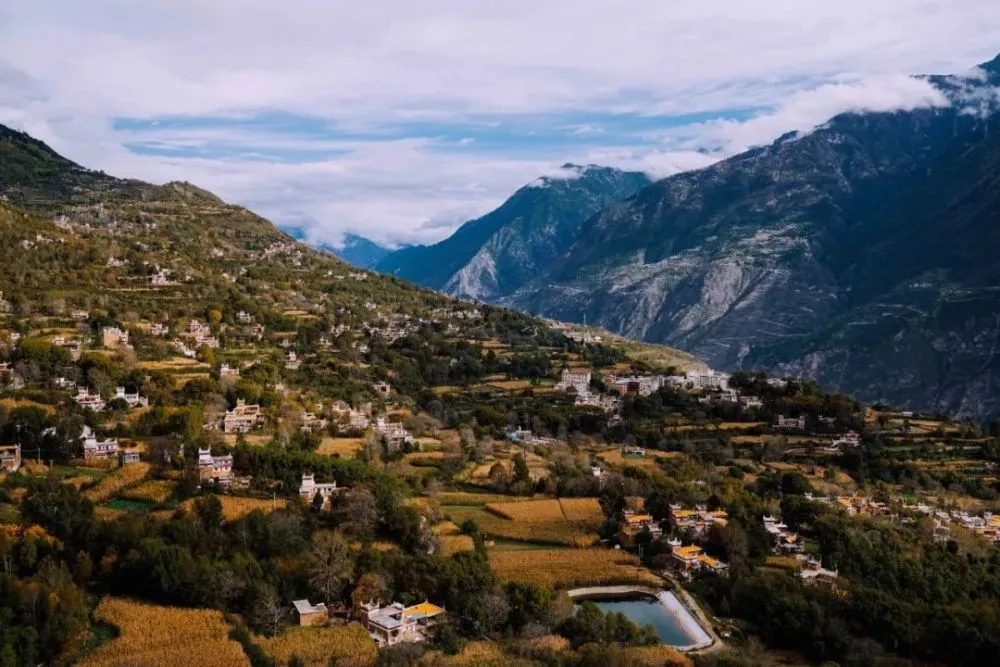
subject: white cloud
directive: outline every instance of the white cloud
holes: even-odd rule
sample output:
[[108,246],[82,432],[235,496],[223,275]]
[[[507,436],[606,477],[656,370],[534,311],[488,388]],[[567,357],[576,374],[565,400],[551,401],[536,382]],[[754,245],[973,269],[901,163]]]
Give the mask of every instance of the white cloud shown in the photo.
[[745,122],[727,121],[714,121],[683,129],[695,141],[717,145],[728,154],[740,152],[754,146],[769,143],[788,132],[808,132],[838,114],[849,112],[878,112],[907,111],[919,108],[947,107],[951,104],[945,95],[925,80],[900,74],[875,76],[853,81],[825,84],[814,89],[797,92],[781,103],[773,111],[757,115]]
[[[704,165],[728,151],[822,122],[835,111],[938,103],[926,91],[897,73],[964,71],[1000,50],[1000,5],[994,0],[705,0],[695,3],[631,0],[624,12],[619,0],[508,0],[502,3],[439,0],[348,3],[305,0],[153,0],[33,0],[0,6],[0,120],[31,132],[75,160],[113,173],[157,180],[186,178],[276,219],[305,222],[334,241],[347,229],[382,240],[433,240],[463,219],[487,211],[520,185],[566,161],[607,163],[665,173]],[[461,124],[457,136],[353,140],[220,126],[182,130],[164,123],[141,131],[113,131],[112,118],[190,115],[241,118],[272,112],[305,115],[343,131],[380,133],[400,122],[418,120]],[[496,152],[470,128],[508,128],[509,116],[582,113],[588,120],[568,123],[581,133],[556,156],[525,141],[522,152]],[[710,122],[662,131],[666,144],[622,137],[604,120],[616,114],[684,114],[748,107],[773,108],[743,123]],[[157,158],[129,153],[124,142],[144,142],[174,155]],[[222,142],[231,150],[221,158],[180,158],[191,149],[206,150]],[[568,131],[564,117],[553,127],[533,127],[523,133],[531,139]],[[276,151],[308,152],[299,164],[264,160]],[[707,143],[721,152],[712,157],[689,149]]]

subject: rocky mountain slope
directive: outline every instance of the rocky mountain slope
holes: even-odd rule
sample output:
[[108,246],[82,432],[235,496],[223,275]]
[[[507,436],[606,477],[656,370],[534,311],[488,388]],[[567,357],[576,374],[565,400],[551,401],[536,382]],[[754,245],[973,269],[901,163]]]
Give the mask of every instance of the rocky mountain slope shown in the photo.
[[406,248],[390,255],[377,265],[377,269],[463,298],[493,300],[508,294],[542,272],[574,242],[579,225],[587,218],[609,205],[623,200],[651,182],[644,174],[594,166],[565,165],[560,176],[544,177],[522,188],[496,210],[481,218],[468,222],[449,238],[434,245]]
[[559,319],[591,322],[632,337],[676,345],[723,369],[760,367],[807,376],[865,399],[981,417],[1000,415],[1000,361],[995,357],[1000,333],[1000,261],[995,254],[1000,226],[1000,142],[996,131],[1000,57],[971,77],[931,77],[951,101],[950,107],[893,113],[845,114],[804,136],[792,135],[699,171],[680,174],[659,182],[582,223],[575,242],[545,273],[501,301],[506,304]]

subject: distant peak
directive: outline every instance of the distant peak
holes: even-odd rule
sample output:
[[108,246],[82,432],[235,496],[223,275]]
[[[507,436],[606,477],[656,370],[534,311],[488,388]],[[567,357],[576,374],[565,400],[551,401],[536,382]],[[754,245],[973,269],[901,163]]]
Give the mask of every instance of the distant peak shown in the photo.
[[995,74],[1000,74],[1000,55],[997,55],[994,59],[988,62],[981,65],[981,69],[982,69]]

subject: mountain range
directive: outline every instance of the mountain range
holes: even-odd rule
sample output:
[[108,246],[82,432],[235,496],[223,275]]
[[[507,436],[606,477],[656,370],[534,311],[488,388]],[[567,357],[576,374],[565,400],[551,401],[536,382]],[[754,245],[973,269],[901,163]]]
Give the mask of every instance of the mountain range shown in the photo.
[[542,177],[520,189],[495,211],[465,224],[450,237],[434,245],[405,248],[390,255],[377,264],[376,268],[462,298],[481,300],[494,300],[507,295],[549,269],[551,263],[564,255],[574,240],[584,220],[609,206],[634,194],[652,182],[645,174],[604,167],[565,164],[556,175]]
[[518,191],[496,211],[464,225],[450,238],[433,246],[410,248],[386,257],[377,268],[460,297],[491,301],[562,320],[592,323],[636,339],[671,344],[726,370],[756,368],[810,378],[863,399],[978,418],[1000,415],[1000,256],[1000,136],[997,131],[1000,56],[969,75],[924,77],[947,97],[947,105],[896,112],[840,114],[809,133],[796,133],[702,169],[647,183],[642,176],[600,167],[572,168],[573,178],[541,180]]
[[308,242],[316,248],[330,253],[348,263],[361,268],[372,269],[381,261],[394,252],[394,250],[381,245],[364,237],[351,233],[345,234],[339,246],[330,243],[310,241],[307,230],[301,227],[293,226],[281,226],[282,230],[298,240]]

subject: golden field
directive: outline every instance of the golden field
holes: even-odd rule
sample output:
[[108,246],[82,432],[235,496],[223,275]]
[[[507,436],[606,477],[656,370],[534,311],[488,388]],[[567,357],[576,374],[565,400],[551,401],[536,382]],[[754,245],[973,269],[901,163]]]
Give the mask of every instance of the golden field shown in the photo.
[[364,445],[364,438],[343,438],[323,437],[316,453],[331,456],[336,455],[342,458],[354,458]]
[[239,644],[228,639],[229,628],[219,611],[212,610],[184,609],[143,604],[121,598],[105,597],[94,612],[95,619],[116,626],[121,634],[112,641],[98,648],[78,664],[82,667],[185,667],[192,665],[212,665],[216,667],[249,667],[250,663]]
[[485,506],[490,503],[499,503],[522,502],[533,501],[532,497],[524,497],[510,496],[498,494],[480,493],[456,492],[443,492],[435,495],[434,497],[442,506],[446,505],[461,506]]
[[474,550],[474,543],[472,537],[467,535],[443,535],[439,537],[439,554],[444,557],[450,556],[456,553]]
[[286,665],[296,654],[307,667],[326,667],[333,658],[338,666],[351,667],[359,667],[372,664],[376,658],[377,650],[367,631],[357,622],[339,627],[290,627],[274,638],[255,637],[255,642],[280,665]]
[[487,510],[504,518],[514,521],[537,522],[552,522],[566,520],[559,500],[553,499],[549,500],[540,500],[525,502],[501,503],[487,503]]
[[547,551],[498,551],[491,553],[489,557],[492,568],[502,581],[517,581],[532,582],[555,589],[590,585],[633,584],[660,585],[663,581],[641,565],[637,556],[619,551],[603,549],[584,549],[574,550],[560,549]]
[[[282,498],[272,499],[254,498],[222,495],[217,497],[221,500],[223,517],[228,521],[237,520],[244,517],[254,510],[260,510],[266,513],[277,510],[287,508],[287,500]],[[184,502],[181,506],[188,511],[194,511],[195,498]]]
[[122,497],[132,500],[143,501],[159,504],[167,502],[173,496],[174,490],[174,483],[166,480],[148,480],[122,493]]
[[576,547],[589,547],[594,545],[598,538],[596,531],[601,521],[602,513],[596,499],[592,498],[553,499],[537,500],[502,497],[506,502],[491,502],[486,504],[485,511],[465,506],[445,508],[451,520],[457,524],[469,519],[476,521],[482,533],[490,537],[519,541],[566,545]]
[[133,463],[117,469],[103,478],[99,483],[83,492],[84,497],[94,503],[99,503],[111,499],[124,489],[137,483],[146,477],[152,467],[147,463]]

